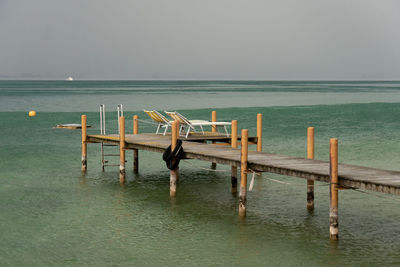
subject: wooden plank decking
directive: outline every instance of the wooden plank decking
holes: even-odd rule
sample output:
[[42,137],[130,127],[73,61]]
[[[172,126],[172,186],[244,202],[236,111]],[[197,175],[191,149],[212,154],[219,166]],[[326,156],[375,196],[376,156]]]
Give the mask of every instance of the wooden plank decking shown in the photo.
[[[320,181],[329,182],[329,162],[266,153],[249,151],[248,160],[248,168],[255,171],[268,172]],[[392,194],[400,195],[400,172],[358,166],[345,164],[339,164],[339,186],[365,189]],[[212,139],[197,137],[190,141],[183,140],[183,147],[186,158],[202,160],[228,165],[236,166],[240,166],[240,150],[232,148],[228,146],[220,146],[211,144],[199,143],[199,141],[206,140],[218,140],[222,142],[227,142],[226,138],[219,139],[215,137]],[[171,143],[171,137],[152,134],[138,134],[136,135],[126,135],[125,140],[127,149],[135,149],[153,151],[162,153]],[[119,137],[116,135],[87,135],[87,143],[106,143],[119,145]]]

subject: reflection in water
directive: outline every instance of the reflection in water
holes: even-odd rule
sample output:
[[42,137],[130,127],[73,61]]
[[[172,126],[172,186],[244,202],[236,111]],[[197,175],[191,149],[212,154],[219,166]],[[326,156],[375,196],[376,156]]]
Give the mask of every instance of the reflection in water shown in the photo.
[[339,240],[329,240],[329,255],[332,256],[337,256],[338,254]]
[[86,181],[87,183],[86,177],[86,173],[81,172],[81,175],[79,181],[80,181],[80,185],[82,186],[86,186]]

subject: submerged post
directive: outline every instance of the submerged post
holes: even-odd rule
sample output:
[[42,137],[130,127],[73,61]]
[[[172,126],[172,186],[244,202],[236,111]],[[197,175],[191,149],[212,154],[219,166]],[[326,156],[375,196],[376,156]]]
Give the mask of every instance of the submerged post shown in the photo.
[[[232,120],[231,133],[231,146],[232,148],[236,148],[238,147],[237,140],[237,120]],[[231,169],[231,191],[232,193],[236,193],[237,191],[237,168],[236,166],[232,166]]]
[[[216,122],[217,120],[217,113],[216,111],[212,111],[212,122]],[[212,128],[212,132],[213,134],[217,133],[217,126],[213,125]],[[217,164],[213,162],[211,166],[212,169],[216,169]],[[211,143],[215,144],[216,142],[214,141]]]
[[244,128],[241,132],[241,171],[240,169],[241,175],[240,187],[239,202],[239,216],[244,217],[246,216],[246,207],[247,175],[247,171],[248,149],[248,130]]
[[[139,154],[138,149],[133,149],[133,167],[134,173],[138,173],[139,167]],[[139,116],[135,115],[133,117],[133,134],[135,135],[139,133],[138,122],[138,117]]]
[[[308,127],[307,132],[307,159],[314,159],[314,127]],[[314,208],[314,180],[310,179],[307,179],[307,209],[309,210],[313,210]]]
[[81,170],[82,172],[86,172],[87,168],[87,117],[86,115],[82,115],[81,118],[82,137],[82,151],[81,164],[82,162]]
[[257,115],[257,152],[261,152],[262,150],[262,114],[260,113],[258,114]]
[[[170,170],[170,197],[176,197],[176,186],[178,178],[179,172],[179,167],[174,170]],[[178,121],[174,121],[172,124],[171,131],[172,131],[171,136],[171,150],[172,152],[175,148],[177,144],[177,141],[179,133],[179,123]]]
[[119,119],[120,129],[120,137],[119,135],[120,141],[120,182],[122,185],[125,181],[125,119],[122,115]]
[[330,240],[337,240],[339,236],[338,233],[338,139],[332,138],[330,141],[330,215]]

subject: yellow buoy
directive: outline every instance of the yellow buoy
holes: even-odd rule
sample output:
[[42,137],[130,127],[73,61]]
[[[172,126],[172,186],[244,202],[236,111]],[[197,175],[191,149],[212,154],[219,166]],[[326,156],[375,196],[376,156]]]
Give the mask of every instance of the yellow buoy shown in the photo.
[[36,111],[32,110],[30,111],[29,112],[29,117],[33,117],[36,116]]

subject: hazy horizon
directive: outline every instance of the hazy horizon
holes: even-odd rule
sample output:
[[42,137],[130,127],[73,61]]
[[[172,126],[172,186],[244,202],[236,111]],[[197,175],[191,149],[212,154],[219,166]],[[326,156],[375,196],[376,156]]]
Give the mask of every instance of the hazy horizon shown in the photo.
[[[228,79],[193,79],[189,78],[183,79],[103,79],[75,79],[70,82],[79,81],[239,81],[237,82],[244,81],[252,81],[257,82],[255,81],[266,82],[298,82],[296,81],[305,82],[342,82],[340,81],[349,82],[372,82],[377,81],[377,82],[381,81],[394,82],[400,81],[400,79],[311,79],[267,79],[234,79],[236,78]],[[56,78],[50,79],[52,78],[42,79],[38,78],[34,79],[22,78],[0,78],[0,81],[68,81],[63,78]]]

